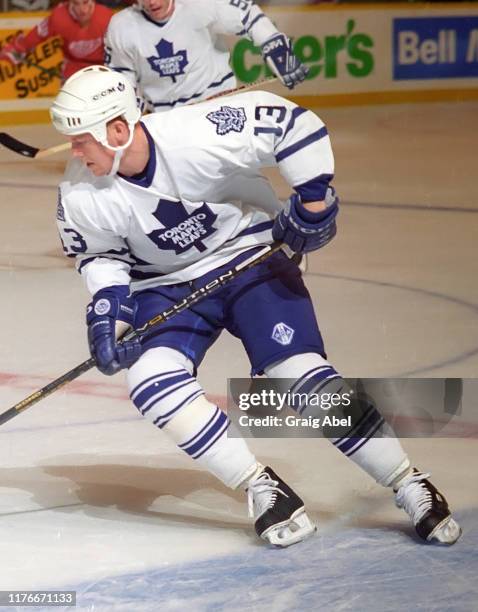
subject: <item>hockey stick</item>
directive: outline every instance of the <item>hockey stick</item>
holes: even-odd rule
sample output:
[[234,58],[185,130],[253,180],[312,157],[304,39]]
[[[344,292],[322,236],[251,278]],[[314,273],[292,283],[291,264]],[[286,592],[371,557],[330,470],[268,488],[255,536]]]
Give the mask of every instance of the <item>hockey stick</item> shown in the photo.
[[71,148],[71,143],[69,142],[58,145],[45,149],[41,149],[29,145],[21,141],[6,133],[2,132],[0,135],[0,144],[11,151],[32,159],[40,159]]
[[41,73],[45,74],[50,77],[53,76],[60,76],[56,74],[57,70],[55,67],[48,68],[41,65],[33,61],[29,61],[26,59],[22,64],[26,66],[28,68],[32,67],[37,69]]
[[[127,341],[139,336],[140,337],[153,327],[166,321],[190,307],[211,294],[217,289],[258,264],[266,260],[283,246],[281,242],[274,242],[272,245],[265,247],[258,252],[211,281],[204,286],[194,291],[178,303],[174,304],[161,313],[155,316],[140,328],[128,332],[123,336],[122,341]],[[20,413],[93,368],[96,360],[90,358],[19,402],[6,411],[0,414],[0,425],[15,417]]]
[[[28,69],[29,68],[34,68],[47,75],[50,76],[56,72],[56,68],[48,68],[43,66],[39,64],[33,60],[28,59],[28,54],[23,57],[18,56],[18,62],[14,66],[24,66]],[[4,60],[3,56],[1,59]]]
[[197,104],[203,102],[208,101],[224,96],[247,91],[256,87],[262,85],[276,81],[278,78],[277,76],[273,76],[262,79],[251,84],[242,85],[238,87],[227,90],[211,96],[199,101],[194,102],[193,104]]
[[[34,147],[23,142],[6,133],[2,132],[0,135],[0,144],[6,148],[16,153],[32,159],[41,159],[69,149],[71,148],[71,143],[67,142],[44,149]],[[194,103],[195,104],[211,100],[220,97],[246,91],[260,85],[275,81],[279,77],[270,77],[248,85],[244,85],[216,94],[205,99]]]

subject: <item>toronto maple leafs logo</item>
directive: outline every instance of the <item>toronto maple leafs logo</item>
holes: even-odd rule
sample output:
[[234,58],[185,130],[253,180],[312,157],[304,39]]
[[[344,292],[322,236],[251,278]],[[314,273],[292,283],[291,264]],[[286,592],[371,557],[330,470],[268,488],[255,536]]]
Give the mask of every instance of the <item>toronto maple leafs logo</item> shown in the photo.
[[212,112],[206,115],[207,119],[216,125],[216,131],[218,135],[225,135],[232,131],[239,132],[243,130],[246,120],[246,116],[243,107],[237,107],[221,106],[220,110]]
[[159,43],[155,46],[158,56],[151,56],[147,58],[152,70],[158,72],[161,77],[171,77],[174,83],[176,81],[176,76],[184,74],[185,67],[188,63],[187,52],[185,49],[179,50],[175,53],[173,49],[173,44],[163,39],[161,39]]
[[181,254],[193,247],[202,252],[207,249],[203,241],[217,231],[213,225],[217,218],[206,203],[189,213],[182,202],[160,199],[157,207],[153,215],[163,225],[163,229],[155,230],[147,235],[156,245],[160,250],[174,250],[177,255]]

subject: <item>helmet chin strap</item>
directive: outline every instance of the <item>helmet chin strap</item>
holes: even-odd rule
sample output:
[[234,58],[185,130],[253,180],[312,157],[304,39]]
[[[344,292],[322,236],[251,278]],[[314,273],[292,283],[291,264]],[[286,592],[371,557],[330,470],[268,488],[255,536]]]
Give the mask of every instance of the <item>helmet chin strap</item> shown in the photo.
[[116,175],[119,169],[120,163],[125,149],[123,147],[122,149],[116,150],[114,156],[112,166],[110,170],[107,174],[107,176],[112,176]]
[[129,136],[127,141],[125,144],[115,147],[109,144],[107,141],[103,143],[108,149],[113,150],[115,154],[113,160],[112,166],[110,170],[107,174],[107,176],[113,176],[117,174],[125,150],[129,147],[132,142],[134,134],[134,124],[128,123],[129,131]]

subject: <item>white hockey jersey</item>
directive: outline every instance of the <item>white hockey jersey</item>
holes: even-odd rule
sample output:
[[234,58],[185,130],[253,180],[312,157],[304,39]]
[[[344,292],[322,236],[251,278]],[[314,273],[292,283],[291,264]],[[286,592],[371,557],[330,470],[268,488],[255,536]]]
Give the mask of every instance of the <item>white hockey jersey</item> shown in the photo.
[[277,165],[285,179],[307,200],[322,200],[333,173],[333,156],[326,128],[316,115],[278,96],[265,92],[253,92],[146,116],[142,121],[150,149],[149,163],[141,174],[133,177],[96,177],[78,160],[72,161],[60,186],[57,217],[65,254],[74,257],[91,293],[108,286],[130,284],[133,291],[153,286],[188,281],[224,264],[251,247],[271,243],[272,220],[280,207],[266,180],[259,174],[260,167]]
[[114,15],[110,22],[105,39],[105,63],[111,68],[122,72],[129,77],[146,103],[147,109],[158,111],[167,110],[194,100],[198,101],[236,86],[235,78],[229,63],[229,54],[220,34],[234,34],[248,37],[258,46],[278,32],[275,26],[251,0],[177,0],[174,12],[168,21],[160,23],[151,20],[146,13],[136,6],[125,9]]

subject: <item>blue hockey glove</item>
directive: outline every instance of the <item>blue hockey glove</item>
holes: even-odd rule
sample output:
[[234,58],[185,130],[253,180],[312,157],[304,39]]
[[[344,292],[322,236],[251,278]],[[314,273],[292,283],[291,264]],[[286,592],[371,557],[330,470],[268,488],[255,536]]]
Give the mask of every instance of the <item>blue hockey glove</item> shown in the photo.
[[282,241],[296,253],[305,253],[322,248],[336,235],[336,217],[338,213],[338,199],[333,188],[329,186],[325,199],[327,208],[323,211],[317,213],[313,213],[305,209],[298,194],[292,194],[288,201],[284,210],[279,213],[274,222],[272,233],[274,239]]
[[135,300],[129,296],[129,286],[113,286],[99,290],[87,308],[88,341],[91,355],[95,359],[97,367],[103,374],[112,375],[124,368],[128,368],[141,356],[141,345],[138,337],[126,342],[120,343],[116,342],[115,329],[116,321],[122,321],[133,326],[135,310]]
[[300,62],[293,52],[290,38],[281,33],[278,33],[263,44],[261,48],[264,61],[279,79],[290,89],[304,80],[309,71],[307,67]]

